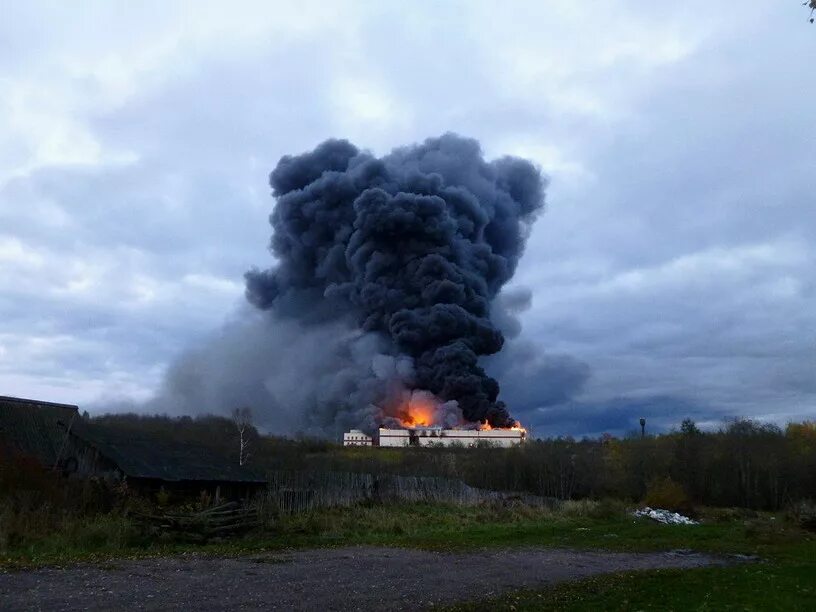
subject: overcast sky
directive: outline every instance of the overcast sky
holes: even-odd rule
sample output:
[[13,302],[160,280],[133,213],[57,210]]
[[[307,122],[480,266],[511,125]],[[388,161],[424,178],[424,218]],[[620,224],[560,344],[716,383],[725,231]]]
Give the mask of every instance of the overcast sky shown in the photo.
[[533,159],[550,178],[547,211],[536,224],[513,285],[531,288],[534,304],[523,316],[523,338],[551,354],[569,356],[587,365],[590,376],[572,400],[542,409],[529,402],[517,410],[537,435],[625,432],[644,414],[657,427],[673,427],[688,415],[709,426],[736,415],[777,422],[816,417],[816,156],[816,30],[798,1],[686,2],[539,0],[528,2],[265,2],[47,3],[0,0],[0,395],[27,396],[99,407],[113,397],[148,398],[171,359],[244,308],[242,273],[251,266],[269,266],[269,172],[282,154],[304,152],[328,137],[343,137],[376,153],[449,131],[479,139],[488,158],[510,153]]

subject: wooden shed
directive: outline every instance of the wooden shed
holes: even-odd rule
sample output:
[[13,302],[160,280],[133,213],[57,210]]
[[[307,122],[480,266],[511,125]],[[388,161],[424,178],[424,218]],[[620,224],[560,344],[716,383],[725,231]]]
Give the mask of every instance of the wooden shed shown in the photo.
[[242,497],[266,488],[267,480],[263,472],[250,466],[239,466],[237,457],[230,457],[207,446],[188,443],[179,443],[148,436],[137,437],[107,428],[82,425],[74,429],[71,435],[81,442],[75,446],[86,449],[82,457],[78,458],[78,463],[83,466],[89,466],[94,473],[107,473],[113,465],[119,478],[124,479],[130,486],[145,490],[156,490],[161,488],[182,493],[195,493],[205,490],[216,496],[229,498]]
[[9,451],[34,459],[44,467],[62,469],[67,452],[72,450],[66,447],[71,443],[69,432],[80,420],[77,406],[73,405],[12,397],[0,396],[0,446]]
[[78,406],[11,397],[0,397],[0,448],[34,459],[46,469],[54,469],[74,478],[98,478],[111,481],[125,481],[131,487],[141,490],[164,490],[186,494],[196,494],[204,490],[217,497],[243,497],[265,488],[267,481],[263,472],[250,466],[239,466],[237,458],[207,446],[173,441],[150,435],[135,436],[130,433],[86,422],[78,413]]

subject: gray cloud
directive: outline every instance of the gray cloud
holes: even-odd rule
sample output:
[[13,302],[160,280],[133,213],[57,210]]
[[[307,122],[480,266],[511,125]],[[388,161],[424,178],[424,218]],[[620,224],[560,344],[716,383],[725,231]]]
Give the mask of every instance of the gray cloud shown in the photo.
[[[224,11],[204,3],[194,15],[171,9],[158,21],[153,6],[110,9],[97,5],[83,18],[34,3],[19,4],[2,31],[4,91],[0,129],[0,382],[3,392],[83,403],[101,395],[145,398],[158,388],[166,363],[218,327],[241,300],[241,272],[265,256],[269,202],[265,176],[282,153],[307,149],[330,136],[347,137],[382,154],[394,145],[450,130],[478,137],[490,158],[504,152],[534,158],[550,174],[549,208],[532,234],[515,278],[532,292],[531,307],[517,315],[522,331],[506,346],[528,362],[541,364],[541,387],[502,374],[511,411],[534,421],[540,433],[604,431],[609,416],[658,397],[706,420],[736,413],[781,421],[816,415],[816,395],[809,375],[816,360],[813,170],[816,124],[813,83],[805,57],[814,39],[798,8],[767,0],[740,11],[699,1],[670,5],[633,1],[529,3],[505,14],[464,5],[427,9],[304,6],[292,14],[257,6]],[[580,398],[563,404],[548,389],[549,380],[563,380]]]
[[640,398],[610,398],[601,402],[570,402],[547,408],[543,408],[530,415],[530,429],[534,435],[543,437],[556,435],[577,437],[588,436],[599,436],[606,433],[618,436],[640,434],[639,418],[645,418],[648,434],[660,433],[679,428],[681,421],[689,417],[707,428],[733,416],[726,413],[713,414],[710,407],[682,398],[667,396],[651,396]]

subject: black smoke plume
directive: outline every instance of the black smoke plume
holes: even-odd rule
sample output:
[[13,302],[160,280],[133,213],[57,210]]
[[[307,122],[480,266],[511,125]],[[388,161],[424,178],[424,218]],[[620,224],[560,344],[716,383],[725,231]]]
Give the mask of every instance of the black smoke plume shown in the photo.
[[[511,157],[485,162],[478,141],[447,134],[378,158],[343,140],[329,140],[304,155],[283,157],[269,178],[277,203],[270,218],[273,232],[270,248],[277,261],[271,269],[246,273],[248,301],[280,320],[292,320],[302,327],[350,324],[366,336],[375,335],[379,352],[391,356],[397,365],[409,359],[400,383],[416,390],[429,391],[444,402],[456,401],[465,420],[503,427],[514,424],[503,402],[498,400],[499,384],[482,369],[479,358],[499,352],[505,337],[491,319],[491,304],[504,284],[512,279],[531,224],[544,204],[544,181],[538,169],[528,161]],[[388,375],[383,376],[382,398],[388,393]]]

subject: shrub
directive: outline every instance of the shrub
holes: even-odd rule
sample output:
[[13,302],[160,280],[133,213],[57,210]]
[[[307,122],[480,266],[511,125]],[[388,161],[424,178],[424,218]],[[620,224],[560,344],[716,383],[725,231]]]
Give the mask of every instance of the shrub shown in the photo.
[[804,500],[791,505],[787,513],[789,519],[804,529],[816,532],[816,502],[809,500]]
[[653,480],[649,485],[645,496],[643,500],[643,504],[650,507],[664,509],[689,515],[693,514],[693,507],[682,485],[667,477]]

